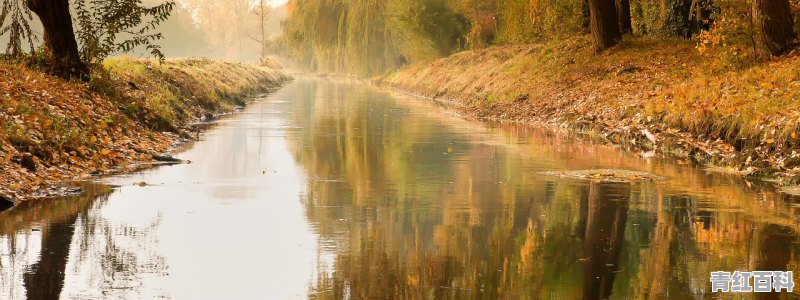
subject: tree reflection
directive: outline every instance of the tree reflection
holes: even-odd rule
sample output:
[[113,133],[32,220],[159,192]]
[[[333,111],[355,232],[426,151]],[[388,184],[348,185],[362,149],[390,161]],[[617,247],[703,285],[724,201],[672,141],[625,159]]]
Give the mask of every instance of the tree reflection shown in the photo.
[[[38,260],[25,269],[20,282],[11,276],[2,284],[22,284],[26,290],[26,298],[31,299],[58,299],[61,295],[67,270],[66,270],[70,248],[75,232],[75,225],[80,216],[85,215],[96,197],[105,197],[111,191],[106,187],[91,185],[87,185],[83,187],[90,196],[72,197],[25,202],[12,209],[0,214],[0,235],[6,236],[8,243],[5,248],[10,250],[10,259],[14,261],[10,268],[25,264],[25,255],[27,251],[20,253],[12,249],[20,248],[25,249],[33,248],[28,244],[38,240],[29,236],[19,241],[21,235],[36,232],[40,234],[40,244]],[[0,266],[4,274],[9,270],[5,270]],[[9,295],[12,299],[16,295]]]
[[50,223],[43,229],[42,234],[40,258],[38,262],[32,266],[24,275],[24,284],[26,288],[28,299],[59,299],[64,282],[68,254],[71,241],[74,234],[74,224],[78,216],[74,214],[61,221]]
[[584,269],[583,299],[607,299],[612,293],[615,275],[619,270],[619,264],[620,252],[623,244],[625,228],[628,214],[628,200],[631,190],[630,184],[593,184],[590,187],[588,199],[587,221],[585,239],[585,249],[587,257]]
[[[709,298],[707,283],[710,271],[755,268],[741,264],[763,248],[749,241],[755,227],[771,224],[792,230],[798,226],[791,203],[769,191],[759,194],[763,199],[752,201],[752,193],[697,173],[680,174],[680,167],[660,164],[661,172],[671,174],[679,185],[656,183],[608,184],[544,177],[531,170],[596,168],[598,164],[643,168],[640,158],[624,158],[616,150],[583,144],[547,133],[515,127],[495,129],[463,123],[435,115],[408,113],[424,109],[357,85],[344,83],[319,85],[301,82],[303,97],[298,97],[291,122],[304,129],[288,132],[292,153],[310,177],[304,201],[306,216],[321,238],[321,265],[309,291],[315,299],[376,299],[395,298],[450,299],[463,298],[478,299],[507,298],[512,299]],[[795,256],[770,261],[781,261],[784,268],[796,268]],[[766,248],[797,248],[796,244],[779,244],[773,239]],[[707,193],[690,193],[694,187]],[[706,184],[715,188],[704,190]]]
[[[0,247],[8,256],[10,264],[0,264],[0,291],[9,291],[11,299],[102,298],[108,296],[103,292],[114,291],[116,295],[122,296],[138,287],[144,274],[162,272],[166,267],[163,258],[151,250],[155,241],[147,237],[159,226],[158,220],[143,228],[128,226],[119,226],[104,219],[101,213],[112,190],[105,186],[86,184],[84,188],[86,196],[25,202],[10,210],[0,213]],[[67,278],[76,286],[70,290],[63,290]],[[25,286],[25,295],[15,288]],[[39,248],[32,243],[40,243]],[[24,269],[24,274],[17,273]]]
[[[789,269],[789,265],[792,261],[793,253],[793,249],[792,244],[796,243],[797,239],[796,233],[790,228],[783,226],[771,224],[766,224],[762,229],[758,231],[757,242],[758,251],[755,259],[755,268],[752,270],[771,271],[784,271]],[[758,299],[780,299],[787,296],[785,291],[778,293],[759,293]]]

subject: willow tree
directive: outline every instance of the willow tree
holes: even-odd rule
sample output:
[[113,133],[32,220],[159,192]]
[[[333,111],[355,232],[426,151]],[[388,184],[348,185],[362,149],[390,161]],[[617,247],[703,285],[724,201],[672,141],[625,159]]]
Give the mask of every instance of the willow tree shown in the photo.
[[618,19],[615,0],[589,0],[590,20],[590,30],[595,46],[596,51],[602,51],[617,44],[621,39],[621,34]]
[[[300,66],[313,71],[370,75],[379,74],[406,64],[430,60],[449,55],[464,49],[485,47],[495,40],[498,32],[498,19],[505,17],[497,8],[500,2],[485,0],[381,0],[292,0],[287,3],[288,19],[282,25],[284,32],[283,38],[289,52]],[[512,34],[529,33],[530,21],[522,19],[530,17],[529,10],[520,9],[518,21],[527,25],[515,29]],[[514,7],[527,7],[528,5],[519,4]],[[502,0],[511,3],[517,0]]]
[[[13,57],[17,57],[23,54],[24,50],[24,46],[26,43],[31,52],[34,50],[33,40],[36,39],[29,22],[33,19],[32,13],[22,2],[14,0],[3,0],[0,6],[0,35],[7,34],[9,41],[6,49],[6,53]],[[9,22],[6,23],[7,18]]]
[[70,11],[68,0],[27,0],[26,4],[30,10],[34,12],[40,20],[43,26],[44,32],[44,43],[45,51],[49,57],[51,70],[55,75],[66,78],[77,78],[83,80],[88,80],[90,72],[87,64],[82,61],[75,35],[73,31],[72,18]]
[[430,60],[449,55],[465,47],[466,42],[465,38],[469,30],[469,21],[465,16],[455,13],[444,0],[394,0],[388,2],[387,28],[392,31],[392,35],[404,61],[412,63],[422,61]]
[[763,45],[767,48],[772,55],[780,55],[788,52],[797,41],[797,35],[793,28],[794,25],[789,0],[755,0],[753,3],[753,12]]

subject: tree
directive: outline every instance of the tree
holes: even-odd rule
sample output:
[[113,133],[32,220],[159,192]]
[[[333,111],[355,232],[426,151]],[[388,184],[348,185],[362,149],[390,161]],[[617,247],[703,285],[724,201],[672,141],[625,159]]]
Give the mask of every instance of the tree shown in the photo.
[[77,29],[76,33],[80,46],[81,59],[85,62],[94,65],[100,64],[106,57],[115,53],[128,53],[139,47],[143,47],[159,60],[163,60],[164,56],[160,49],[160,45],[154,44],[155,40],[160,40],[164,36],[159,32],[151,32],[158,26],[169,18],[175,6],[175,1],[167,1],[154,6],[144,6],[141,0],[119,0],[115,1],[99,0],[72,0],[76,14]]
[[257,21],[259,25],[259,33],[260,37],[249,37],[254,40],[260,44],[260,55],[261,60],[266,59],[267,55],[268,48],[269,42],[267,39],[267,31],[266,24],[270,18],[271,8],[264,0],[260,0],[251,11],[257,17]]
[[621,39],[621,34],[617,14],[615,0],[589,0],[590,16],[590,28],[596,51],[602,51],[617,44]]
[[777,56],[785,53],[790,50],[797,39],[797,35],[793,29],[793,21],[790,4],[788,0],[754,0],[753,5],[753,13],[757,28],[760,32],[761,41],[771,54]]
[[[186,5],[176,5],[174,10],[168,20],[160,25],[160,32],[164,37],[160,43],[163,52],[168,53],[172,56],[182,57],[207,55],[211,51],[209,42],[209,38],[198,26],[193,16],[194,8]],[[151,5],[162,3],[156,0],[149,0],[144,4]]]
[[250,42],[248,34],[252,19],[247,17],[252,14],[251,7],[252,1],[244,0],[183,0],[182,3],[187,6],[192,13],[192,17],[198,30],[206,37],[210,47],[203,55],[225,60],[238,61],[243,61],[250,57],[255,56],[255,47],[244,47],[256,45]]
[[232,36],[237,45],[236,56],[238,61],[244,61],[244,42],[246,38],[247,30],[246,22],[249,11],[250,5],[248,0],[227,0],[220,2],[224,3],[224,7],[232,12],[233,22],[235,25],[235,34]]
[[[159,46],[152,42],[163,37],[160,33],[150,33],[169,17],[175,5],[173,0],[151,7],[142,6],[142,0],[119,0],[115,1],[95,0],[73,0],[76,14],[77,31],[73,31],[73,19],[71,13],[69,0],[25,0],[26,5],[40,19],[44,33],[44,48],[51,74],[69,79],[75,78],[85,81],[89,80],[90,73],[89,64],[99,64],[106,56],[119,52],[130,52],[140,46],[145,47],[153,55],[160,59],[164,58]],[[18,29],[11,29],[23,32],[16,34],[17,38],[29,36],[31,30],[17,24]],[[20,47],[12,44],[8,47],[18,52]],[[13,30],[11,35],[13,44],[15,36]],[[6,32],[0,29],[0,34]],[[0,16],[5,17],[5,12]]]
[[30,10],[34,12],[40,20],[43,26],[44,32],[44,41],[45,51],[49,57],[51,70],[53,74],[65,78],[77,78],[85,81],[89,79],[90,72],[88,66],[82,61],[73,29],[72,18],[70,12],[68,0],[27,0],[26,4]]
[[616,0],[616,7],[620,32],[623,34],[632,33],[632,26],[631,13],[630,0]]

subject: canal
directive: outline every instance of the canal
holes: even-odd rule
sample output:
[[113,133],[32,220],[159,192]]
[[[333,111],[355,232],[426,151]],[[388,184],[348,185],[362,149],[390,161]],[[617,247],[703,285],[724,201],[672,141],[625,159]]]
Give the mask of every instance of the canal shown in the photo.
[[[708,171],[690,161],[652,157],[567,133],[525,126],[463,120],[430,101],[397,94],[355,80],[300,77],[273,94],[256,100],[243,111],[224,119],[176,156],[191,162],[85,183],[86,196],[28,202],[0,214],[0,296],[12,299],[566,299],[711,298],[709,271],[800,270],[798,198],[779,193],[763,184]],[[648,172],[666,178],[662,181],[607,183],[550,176],[542,172],[588,169],[622,169]]]

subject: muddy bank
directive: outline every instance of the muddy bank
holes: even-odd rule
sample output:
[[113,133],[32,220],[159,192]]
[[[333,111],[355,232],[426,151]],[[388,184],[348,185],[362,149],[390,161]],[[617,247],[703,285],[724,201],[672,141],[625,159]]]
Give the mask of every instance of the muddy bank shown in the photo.
[[173,59],[161,64],[155,61],[130,59],[112,59],[107,62],[102,70],[95,70],[93,80],[88,84],[63,81],[27,67],[7,62],[0,62],[0,123],[0,197],[15,201],[58,195],[67,188],[63,183],[91,176],[128,172],[165,163],[161,158],[182,143],[193,139],[204,124],[245,105],[249,97],[271,92],[291,78],[278,70],[242,64],[226,63],[202,59]]
[[692,42],[673,40],[668,41],[633,38],[622,45],[603,54],[595,55],[584,37],[550,44],[500,47],[460,53],[447,58],[411,66],[375,79],[376,84],[392,87],[404,92],[433,99],[449,105],[465,118],[498,120],[563,128],[586,133],[631,150],[641,151],[643,156],[666,155],[691,159],[719,171],[763,179],[773,179],[783,184],[797,183],[800,179],[800,145],[798,125],[800,118],[800,56],[796,55],[754,65],[744,70],[728,70],[716,57],[699,54]]

